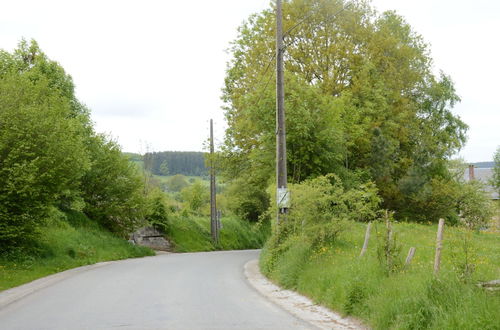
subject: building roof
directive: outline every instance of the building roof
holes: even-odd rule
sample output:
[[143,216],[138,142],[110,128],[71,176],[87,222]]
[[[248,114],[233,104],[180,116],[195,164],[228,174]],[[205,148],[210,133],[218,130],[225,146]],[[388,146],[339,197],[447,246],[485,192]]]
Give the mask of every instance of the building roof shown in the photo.
[[[492,179],[493,175],[493,168],[479,168],[475,167],[474,170],[474,177],[475,179],[480,181],[485,184],[485,190],[490,194],[492,199],[500,199],[498,192],[491,186],[490,180]],[[466,181],[470,181],[469,173],[469,169],[467,168],[464,172],[464,178]]]

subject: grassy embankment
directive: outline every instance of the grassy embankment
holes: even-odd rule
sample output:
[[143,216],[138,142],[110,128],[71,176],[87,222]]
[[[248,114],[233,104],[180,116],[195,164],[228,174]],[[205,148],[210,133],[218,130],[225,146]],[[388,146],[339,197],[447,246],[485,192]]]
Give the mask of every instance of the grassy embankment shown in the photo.
[[269,235],[271,227],[267,224],[253,224],[231,217],[222,218],[222,228],[220,231],[220,241],[218,245],[214,245],[211,240],[210,231],[210,219],[207,217],[185,217],[177,216],[172,219],[170,225],[170,231],[168,235],[170,239],[174,244],[174,248],[176,252],[191,252],[202,251],[225,250],[250,249],[261,248]]
[[135,246],[103,229],[96,223],[90,220],[80,213],[75,213],[64,214],[61,213],[51,219],[49,224],[44,228],[36,245],[29,249],[14,251],[8,254],[0,255],[0,291],[23,284],[42,277],[72,268],[104,261],[154,255],[154,251],[148,248]]
[[377,257],[377,247],[381,245],[384,226],[379,224],[372,228],[372,233],[367,254],[361,259],[359,255],[363,242],[366,225],[355,222],[348,231],[343,233],[335,243],[315,249],[300,237],[290,237],[271,249],[268,243],[261,256],[260,262],[263,273],[286,288],[294,289],[321,304],[343,313],[363,319],[369,326],[378,329],[500,329],[500,291],[488,292],[476,285],[480,281],[486,281],[500,278],[500,235],[496,233],[467,233],[457,228],[445,227],[441,270],[437,279],[433,275],[433,266],[437,226],[400,223],[393,227],[402,251],[397,259],[403,262],[409,247],[416,247],[416,254],[410,267],[388,274]]
[[[7,255],[0,255],[0,291],[20,285],[45,276],[72,268],[104,261],[146,256],[155,254],[151,249],[132,245],[103,229],[96,223],[79,213],[66,214],[58,213],[58,218],[52,219],[43,230],[39,240],[29,251],[23,250],[12,252]],[[260,248],[264,243],[270,230],[268,225],[252,225],[246,222],[232,218],[223,218],[219,244],[215,246],[211,241],[209,219],[198,217],[183,218],[179,216],[172,219],[169,236],[174,243],[175,252],[188,252],[222,250]]]

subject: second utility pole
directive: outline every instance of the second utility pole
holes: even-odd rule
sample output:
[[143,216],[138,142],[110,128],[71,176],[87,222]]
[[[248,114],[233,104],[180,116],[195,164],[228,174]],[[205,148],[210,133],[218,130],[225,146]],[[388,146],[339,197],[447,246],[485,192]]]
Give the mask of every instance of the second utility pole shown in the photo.
[[277,0],[276,3],[276,84],[276,165],[277,187],[277,200],[278,206],[277,223],[279,224],[281,220],[283,220],[288,212],[289,202],[289,195],[287,189],[287,173],[286,142],[285,117],[284,100],[284,85],[283,62],[283,54],[284,50],[283,41],[282,14],[282,5],[281,0]]

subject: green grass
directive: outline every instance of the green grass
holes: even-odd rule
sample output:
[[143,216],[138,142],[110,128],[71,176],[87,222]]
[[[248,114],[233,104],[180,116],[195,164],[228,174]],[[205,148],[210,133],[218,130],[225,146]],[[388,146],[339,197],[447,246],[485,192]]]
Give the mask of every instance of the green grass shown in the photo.
[[191,252],[221,250],[253,249],[262,247],[270,231],[269,225],[263,224],[253,224],[231,217],[226,217],[221,220],[223,226],[220,232],[220,241],[218,245],[214,245],[211,240],[210,231],[210,219],[207,217],[187,217],[177,216],[172,219],[170,224],[169,237],[174,244],[176,252]]
[[52,220],[50,224],[43,229],[39,241],[29,250],[16,250],[0,255],[0,291],[23,284],[42,277],[72,268],[104,261],[146,256],[155,254],[151,249],[132,245],[126,241],[117,237],[101,228],[94,222],[88,219],[82,214],[75,212],[67,215],[65,220]]
[[[500,278],[500,235],[493,233],[467,233],[457,228],[445,227],[441,270],[437,278],[433,276],[433,266],[436,231],[436,226],[400,223],[393,227],[402,250],[398,258],[403,262],[410,247],[416,247],[416,254],[409,268],[388,274],[378,260],[376,251],[382,237],[375,233],[383,231],[383,225],[373,226],[368,252],[363,258],[358,258],[364,238],[365,224],[354,223],[349,230],[341,235],[336,243],[314,248],[302,236],[291,236],[284,241],[271,247],[272,239],[261,254],[261,269],[266,275],[286,288],[294,289],[310,297],[315,301],[340,312],[358,317],[375,329],[500,329],[500,292],[488,292],[476,286],[477,282]],[[468,256],[469,263],[474,264],[475,270],[470,277],[461,277],[460,265],[465,261],[464,242],[465,237],[469,238],[468,246],[471,251]]]

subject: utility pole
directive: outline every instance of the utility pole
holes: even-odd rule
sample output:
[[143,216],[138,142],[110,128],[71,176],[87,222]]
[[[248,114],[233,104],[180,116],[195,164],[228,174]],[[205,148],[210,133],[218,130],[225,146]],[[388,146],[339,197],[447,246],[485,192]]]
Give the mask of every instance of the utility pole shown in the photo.
[[282,12],[282,0],[277,0],[276,3],[276,165],[277,187],[277,202],[278,206],[277,223],[279,224],[281,220],[285,219],[285,216],[288,212],[290,198],[287,188],[287,173],[286,142],[285,118],[284,99],[284,86],[283,63],[283,54],[284,50],[283,41]]
[[210,119],[210,203],[211,225],[211,235],[213,243],[218,243],[219,236],[218,233],[217,215],[216,204],[216,192],[214,160],[214,153],[213,130],[213,121],[214,120]]

